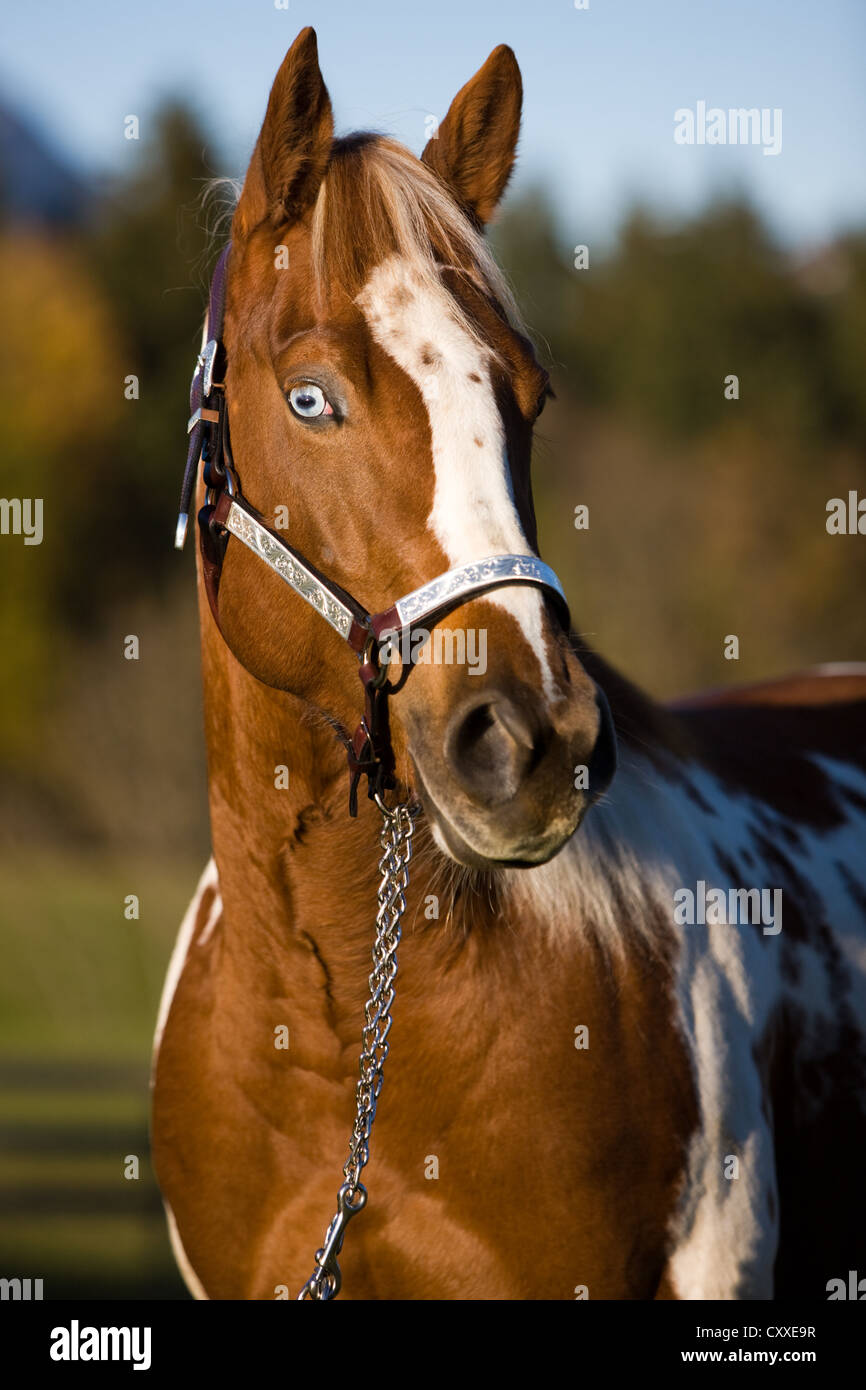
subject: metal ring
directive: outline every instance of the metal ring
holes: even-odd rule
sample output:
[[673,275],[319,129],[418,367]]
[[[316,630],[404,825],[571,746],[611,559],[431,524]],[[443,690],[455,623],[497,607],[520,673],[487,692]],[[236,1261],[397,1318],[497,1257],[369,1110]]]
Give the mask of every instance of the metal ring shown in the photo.
[[391,821],[396,820],[396,812],[387,807],[378,791],[374,791],[373,798],[384,817]]
[[361,657],[362,664],[374,665],[376,669],[376,676],[366,684],[373,689],[382,689],[387,680],[389,666],[380,665],[379,650],[379,641],[374,632],[369,632]]
[[391,822],[398,821],[404,812],[409,823],[421,813],[421,806],[419,802],[400,802],[392,809],[385,804],[379,792],[373,791],[373,799],[384,816]]

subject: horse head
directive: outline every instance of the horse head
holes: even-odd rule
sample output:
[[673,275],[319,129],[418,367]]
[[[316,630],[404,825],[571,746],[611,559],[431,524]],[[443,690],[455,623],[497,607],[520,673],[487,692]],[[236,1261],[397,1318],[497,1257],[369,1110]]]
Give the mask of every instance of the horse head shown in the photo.
[[[335,139],[331,105],[318,65],[315,34],[301,32],[278,72],[234,216],[225,308],[226,389],[235,468],[246,496],[327,578],[377,612],[446,571],[502,554],[533,557],[537,543],[530,477],[532,430],[550,389],[482,234],[509,181],[519,132],[522,79],[511,49],[499,47],[458,95],[419,159],[391,139],[366,133]],[[436,842],[453,860],[475,867],[542,864],[559,850],[612,777],[616,747],[605,699],[580,663],[559,611],[545,592],[516,583],[472,597],[437,621],[436,632],[382,648],[395,695],[388,704],[396,777],[422,800]],[[340,638],[240,545],[228,547],[220,582],[220,626],[230,648],[253,676],[297,697],[339,728],[352,728],[360,700],[357,676]]]

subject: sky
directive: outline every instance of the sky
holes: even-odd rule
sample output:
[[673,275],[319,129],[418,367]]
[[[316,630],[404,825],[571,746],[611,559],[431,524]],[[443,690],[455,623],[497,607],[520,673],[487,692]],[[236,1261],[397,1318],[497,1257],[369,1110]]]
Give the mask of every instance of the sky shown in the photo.
[[[782,243],[813,248],[847,227],[866,223],[866,0],[576,0],[505,0],[144,0],[77,0],[73,6],[12,0],[6,5],[0,60],[0,96],[26,115],[76,167],[91,172],[115,170],[137,156],[141,147],[123,138],[124,116],[138,114],[145,138],[148,118],[161,98],[180,94],[188,98],[228,159],[212,173],[241,177],[264,113],[270,82],[295,35],[308,23],[317,30],[321,66],[332,98],[338,131],[368,127],[391,133],[420,153],[428,117],[442,118],[451,99],[499,42],[511,44],[524,78],[524,119],[516,190],[544,183],[558,208],[563,235],[577,244],[611,236],[628,206],[638,199],[673,217],[698,210],[712,195],[743,191],[765,215]],[[781,150],[768,156],[759,144],[678,144],[674,138],[676,110],[696,111],[699,101],[727,112],[732,107],[765,108],[781,134]]]

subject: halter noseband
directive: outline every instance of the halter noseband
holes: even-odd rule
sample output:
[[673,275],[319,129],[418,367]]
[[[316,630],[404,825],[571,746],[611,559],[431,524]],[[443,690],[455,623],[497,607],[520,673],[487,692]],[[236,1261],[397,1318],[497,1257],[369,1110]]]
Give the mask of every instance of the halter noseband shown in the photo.
[[365,691],[365,712],[351,741],[336,728],[346,748],[350,774],[349,814],[357,814],[357,789],[362,774],[368,777],[368,796],[382,805],[383,792],[396,786],[388,719],[388,697],[404,684],[406,670],[396,686],[386,679],[387,666],[379,666],[379,644],[384,638],[400,640],[412,627],[441,617],[478,595],[503,585],[521,584],[539,587],[552,597],[567,625],[570,615],[560,582],[552,569],[535,556],[512,554],[497,555],[454,568],[409,593],[383,611],[372,614],[350,594],[330,580],[265,522],[242,494],[231,453],[225,383],[226,352],[222,339],[229,243],[219,257],[211,283],[207,324],[208,340],[197,361],[190,389],[189,443],[175,543],[182,550],[200,462],[206,489],[206,501],[197,518],[204,585],[213,617],[221,633],[218,599],[222,565],[229,538],[232,534],[262,560],[337,631],[359,657],[359,675]]

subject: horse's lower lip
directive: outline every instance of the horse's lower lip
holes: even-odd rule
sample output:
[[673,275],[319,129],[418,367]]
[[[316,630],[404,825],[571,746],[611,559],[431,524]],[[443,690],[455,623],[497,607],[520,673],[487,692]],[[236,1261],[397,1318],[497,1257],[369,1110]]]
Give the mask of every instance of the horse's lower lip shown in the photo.
[[547,862],[557,854],[580,823],[582,812],[573,830],[564,836],[545,836],[543,840],[513,848],[517,852],[494,856],[482,854],[474,848],[444,814],[429,791],[413,757],[417,791],[426,815],[437,833],[436,838],[452,859],[466,867],[482,870],[491,870],[499,868],[532,868]]

